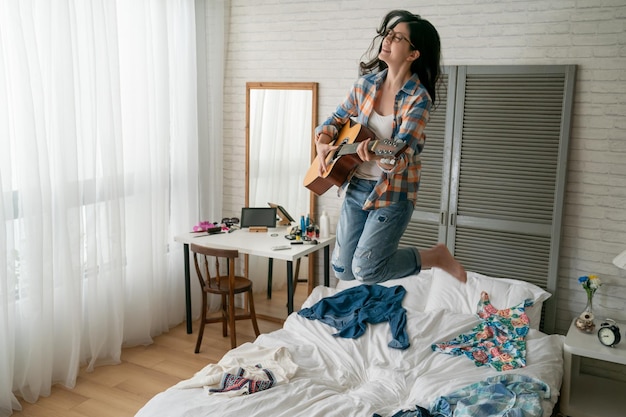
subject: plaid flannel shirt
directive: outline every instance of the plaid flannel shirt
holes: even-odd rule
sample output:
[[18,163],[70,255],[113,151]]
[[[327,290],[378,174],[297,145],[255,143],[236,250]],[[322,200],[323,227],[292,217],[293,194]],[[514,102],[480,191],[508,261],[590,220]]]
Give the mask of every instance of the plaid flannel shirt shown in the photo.
[[[407,149],[396,159],[396,163],[391,170],[383,172],[373,191],[368,197],[363,205],[363,209],[374,209],[388,206],[398,201],[410,200],[415,204],[419,186],[421,166],[420,154],[425,144],[425,138],[424,129],[429,119],[429,112],[432,106],[432,101],[425,87],[421,84],[417,75],[413,74],[396,96],[394,107],[394,115],[392,131],[392,139],[398,139],[407,143]],[[369,117],[374,110],[375,96],[387,74],[387,69],[378,73],[368,74],[357,80],[347,98],[324,123],[316,128],[316,137],[325,132],[332,138],[336,138],[339,130],[349,119],[353,119],[358,123],[368,126]]]

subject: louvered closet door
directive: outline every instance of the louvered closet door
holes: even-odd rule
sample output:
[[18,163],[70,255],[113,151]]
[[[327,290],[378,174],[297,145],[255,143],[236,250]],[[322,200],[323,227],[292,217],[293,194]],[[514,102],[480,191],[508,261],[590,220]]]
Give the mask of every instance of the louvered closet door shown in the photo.
[[410,223],[400,242],[400,246],[413,246],[419,248],[428,248],[439,242],[445,242],[446,236],[445,220],[448,204],[453,118],[446,115],[453,113],[455,103],[454,98],[456,87],[456,67],[449,67],[444,70],[441,84],[437,91],[439,104],[435,110],[431,111],[430,120],[425,130],[426,136],[426,143],[421,155],[422,166],[420,186],[416,206]]
[[[446,68],[445,86],[442,90],[442,105],[432,113],[427,129],[427,142],[422,156],[423,166],[418,202],[411,222],[401,241],[401,246],[429,247],[438,242],[444,242],[468,270],[496,277],[521,279],[532,282],[555,295],[567,155],[576,66],[462,66]],[[543,329],[549,332],[553,331],[557,300],[553,297],[546,304]]]
[[[492,276],[520,279],[533,283],[555,294],[561,227],[561,218],[575,66],[529,66],[499,67],[461,67],[458,72],[457,99],[454,118],[453,161],[451,177],[448,235],[447,240],[455,255],[467,269]],[[555,300],[550,300],[545,311],[544,330],[553,331],[555,313]]]

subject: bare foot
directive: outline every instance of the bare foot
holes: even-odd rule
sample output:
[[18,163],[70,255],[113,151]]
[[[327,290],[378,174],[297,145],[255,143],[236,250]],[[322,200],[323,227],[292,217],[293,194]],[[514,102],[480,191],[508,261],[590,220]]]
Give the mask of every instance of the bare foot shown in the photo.
[[464,268],[452,255],[444,244],[439,243],[431,248],[424,250],[419,250],[420,255],[422,262],[422,268],[425,269],[435,267],[437,267],[447,272],[463,283],[467,282],[467,274]]

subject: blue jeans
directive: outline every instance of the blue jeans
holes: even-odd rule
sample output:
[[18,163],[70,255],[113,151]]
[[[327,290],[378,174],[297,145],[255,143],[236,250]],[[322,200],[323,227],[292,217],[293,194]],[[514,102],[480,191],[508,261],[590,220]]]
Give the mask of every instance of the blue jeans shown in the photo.
[[410,220],[414,207],[413,202],[409,201],[397,202],[389,206],[373,210],[362,210],[364,201],[374,188],[376,182],[353,177],[347,188],[336,232],[336,243],[332,258],[332,264],[337,280],[358,280],[367,284],[373,284],[418,273],[421,269],[421,261],[419,253],[416,248],[398,248],[398,243]]

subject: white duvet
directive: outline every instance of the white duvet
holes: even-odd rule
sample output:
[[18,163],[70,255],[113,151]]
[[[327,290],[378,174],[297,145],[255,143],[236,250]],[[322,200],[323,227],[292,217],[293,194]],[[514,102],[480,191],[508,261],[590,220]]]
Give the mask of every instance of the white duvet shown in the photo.
[[[407,309],[407,330],[410,340],[410,347],[404,351],[388,348],[390,335],[388,323],[368,325],[366,333],[358,339],[344,339],[331,336],[336,330],[318,321],[305,319],[294,313],[289,316],[281,330],[259,336],[254,344],[264,348],[286,348],[298,369],[287,383],[250,395],[234,397],[207,394],[203,388],[172,388],[155,396],[137,413],[135,417],[275,416],[280,417],[307,416],[371,416],[375,413],[388,417],[402,409],[410,409],[418,405],[427,408],[436,398],[499,373],[490,367],[477,367],[466,357],[433,352],[431,345],[436,342],[447,341],[472,329],[479,321],[474,315],[454,313],[443,310],[422,312],[410,307],[410,303],[403,303]],[[548,335],[532,329],[527,339],[527,367],[506,372],[523,374],[541,380],[550,386],[552,398],[543,401],[544,416],[550,416],[558,397],[563,369],[562,352],[563,336]],[[323,297],[335,294],[337,289],[317,287],[304,304],[309,307]],[[416,296],[409,291],[406,297]],[[193,378],[203,374],[203,369]]]

